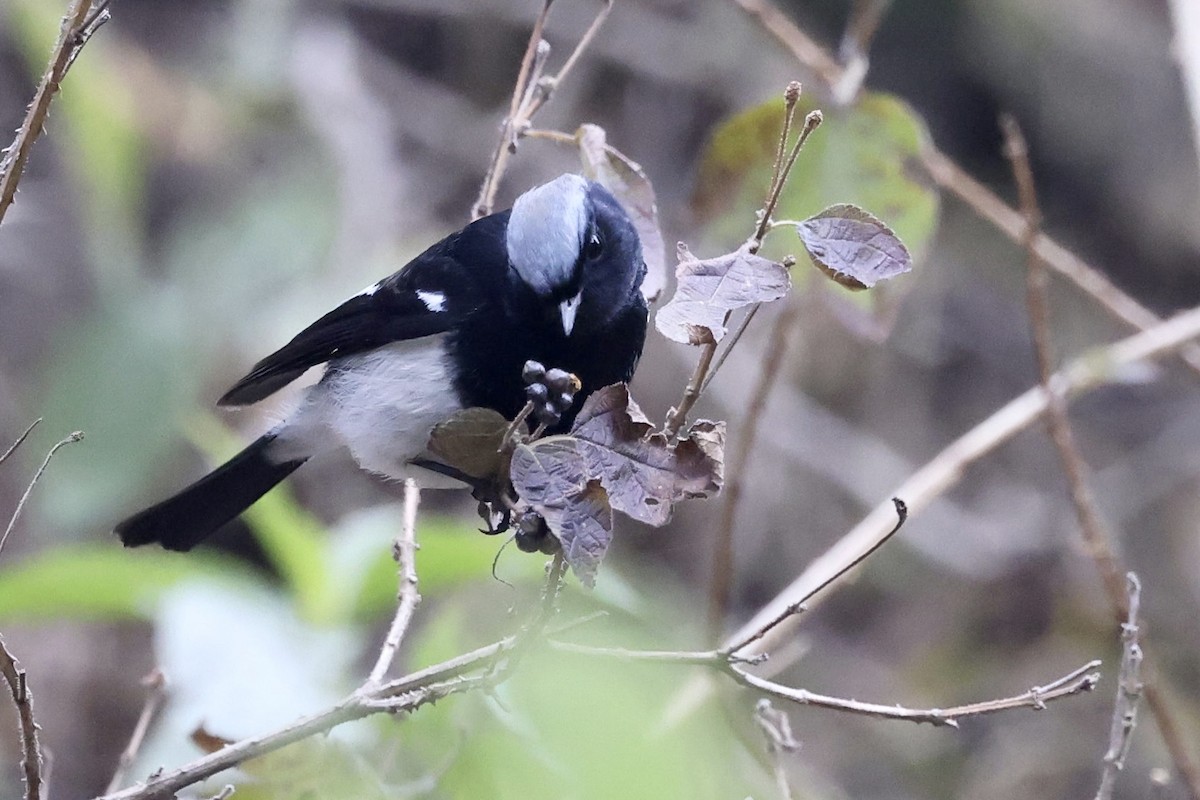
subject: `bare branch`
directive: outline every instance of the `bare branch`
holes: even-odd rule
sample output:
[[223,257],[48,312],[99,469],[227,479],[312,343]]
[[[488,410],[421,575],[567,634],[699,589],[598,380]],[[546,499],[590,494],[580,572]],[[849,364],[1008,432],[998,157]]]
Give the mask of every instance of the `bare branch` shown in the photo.
[[1126,575],[1129,604],[1128,620],[1121,626],[1122,658],[1110,730],[1109,745],[1103,759],[1104,765],[1100,785],[1094,800],[1110,800],[1118,773],[1122,770],[1131,744],[1133,731],[1136,724],[1137,708],[1143,688],[1140,675],[1143,661],[1143,655],[1139,642],[1138,614],[1139,610],[1141,586],[1135,573],[1131,572]]
[[141,682],[147,689],[146,699],[129,742],[119,758],[117,767],[106,789],[106,793],[112,793],[120,788],[129,769],[138,755],[150,725],[166,697],[167,678],[160,669],[156,668],[143,678]]
[[1005,153],[1011,164],[1025,223],[1021,241],[1026,251],[1027,269],[1027,296],[1038,377],[1047,397],[1047,427],[1069,485],[1071,497],[1083,537],[1096,564],[1119,623],[1125,616],[1125,584],[1114,546],[1114,538],[1103,522],[1085,478],[1086,466],[1078,449],[1067,414],[1065,398],[1051,389],[1054,360],[1045,265],[1033,246],[1040,233],[1041,216],[1026,142],[1015,119],[1006,115],[1001,121],[1005,142]]
[[42,422],[42,418],[39,418],[34,421],[0,457],[0,464],[2,464],[21,446],[36,426]]
[[943,726],[957,727],[959,719],[1021,708],[1043,709],[1047,703],[1094,689],[1099,679],[1099,674],[1093,671],[1101,662],[1093,661],[1045,686],[1035,687],[1017,696],[941,709],[910,709],[900,706],[886,706],[817,694],[801,689],[796,689],[756,676],[736,667],[731,670],[739,682],[774,697],[805,705],[810,705],[882,719],[899,720]]
[[685,387],[683,395],[678,405],[670,410],[665,427],[666,434],[670,437],[677,435],[682,428],[692,407],[701,395],[701,388],[716,351],[716,343],[710,343],[702,346],[701,354],[694,370]]
[[838,59],[842,67],[842,72],[836,84],[830,88],[835,105],[845,106],[854,100],[860,91],[869,69],[869,48],[886,12],[891,4],[891,0],[855,0],[838,48]]
[[34,475],[18,503],[0,540],[0,550],[2,550],[18,519],[33,489],[47,468],[52,458],[59,449],[66,445],[83,440],[83,433],[77,430],[53,446],[47,454],[42,464]]
[[[755,253],[760,249],[763,239],[770,228],[770,222],[788,177],[804,145],[811,134],[823,121],[823,114],[818,110],[813,110],[806,116],[804,125],[786,160],[781,169],[777,163],[775,170],[778,177],[771,187],[757,227],[750,241],[750,252]],[[785,129],[790,122],[795,100],[786,110]]]
[[17,708],[22,744],[22,759],[21,764],[24,775],[25,789],[25,800],[39,800],[43,795],[43,757],[38,734],[39,729],[34,716],[32,695],[28,688],[26,673],[8,650],[2,638],[0,638],[0,671],[9,687],[11,696]]
[[612,10],[613,0],[602,0],[604,5],[587,29],[566,61],[556,75],[543,77],[538,83],[538,91],[531,103],[525,115],[528,120],[549,100],[553,92],[576,64],[584,52],[590,44]]
[[393,661],[421,598],[418,592],[418,578],[415,567],[415,554],[417,547],[415,536],[416,519],[420,498],[420,490],[412,478],[405,480],[404,513],[402,529],[393,546],[393,554],[398,566],[399,580],[398,607],[375,665],[367,681],[367,685],[376,685],[382,682]]
[[774,708],[768,698],[761,698],[756,705],[753,716],[755,722],[764,736],[772,763],[778,789],[783,800],[792,800],[793,796],[784,764],[784,756],[799,750],[800,744],[794,737],[787,714]]
[[107,1],[93,9],[92,0],[73,0],[60,26],[60,33],[45,71],[40,80],[36,92],[13,142],[4,152],[4,156],[0,163],[0,222],[14,201],[16,191],[28,161],[33,144],[43,131],[51,103],[76,56],[93,33],[107,17]]
[[1046,685],[1034,687],[1019,695],[946,708],[912,709],[897,705],[880,705],[820,694],[787,686],[747,672],[744,665],[763,659],[747,659],[722,650],[710,651],[640,651],[551,641],[551,646],[558,650],[582,655],[613,658],[621,660],[655,662],[687,666],[704,666],[720,671],[739,683],[777,698],[792,702],[878,718],[956,727],[959,719],[1021,708],[1043,709],[1047,703],[1094,689],[1099,680],[1099,661],[1092,661]]
[[717,528],[710,579],[708,624],[710,642],[720,641],[732,589],[734,570],[734,529],[743,486],[767,399],[779,375],[798,313],[794,306],[784,305],[772,328],[764,355],[759,379],[751,393],[737,445],[728,462],[723,490],[724,498],[721,515]]
[[[1027,144],[1014,117],[1006,116],[1001,121],[1005,142],[1005,152],[1011,163],[1025,225],[1022,240],[1027,260],[1027,295],[1038,374],[1047,402],[1047,428],[1063,469],[1083,540],[1098,572],[1116,623],[1124,627],[1131,611],[1127,572],[1117,551],[1116,539],[1103,520],[1086,478],[1087,467],[1077,445],[1066,409],[1066,398],[1052,389],[1053,352],[1045,264],[1035,245],[1039,238],[1040,213],[1033,173],[1029,161]],[[1194,800],[1200,800],[1200,768],[1193,759],[1192,748],[1182,740],[1175,710],[1163,699],[1157,672],[1150,662],[1142,668],[1148,704],[1175,763],[1187,783]],[[1139,648],[1139,668],[1143,656]]]
[[518,114],[522,101],[525,97],[537,52],[543,41],[542,32],[554,0],[544,0],[543,6],[534,24],[520,67],[510,102],[509,112],[502,125],[500,138],[494,151],[477,200],[472,210],[472,219],[478,219],[491,213],[499,183],[505,169],[507,160],[516,141],[515,132],[519,123]]
[[833,87],[841,77],[843,71],[840,65],[818,44],[788,17],[766,0],[732,0],[735,4],[752,17],[768,32],[790,51],[797,60],[808,69],[828,87]]
[[507,167],[509,157],[516,151],[518,141],[529,130],[533,117],[549,100],[555,88],[562,82],[592,41],[611,10],[612,0],[604,0],[604,5],[556,76],[541,76],[549,54],[549,45],[541,38],[554,0],[545,0],[542,9],[534,24],[513,91],[508,115],[503,123],[500,138],[494,151],[477,200],[472,209],[472,219],[478,219],[492,213],[499,184]]
[[[1136,330],[1146,330],[1160,323],[1162,319],[1119,288],[1097,268],[1087,263],[1048,235],[1041,233],[1035,239],[1033,245],[1039,257],[1054,271],[1075,285],[1112,316]],[[1013,241],[1019,244],[1026,226],[1023,216],[932,145],[928,145],[921,153],[922,164],[938,186],[956,196],[980,216]],[[1200,374],[1200,346],[1190,344],[1179,349],[1178,354],[1193,372]]]

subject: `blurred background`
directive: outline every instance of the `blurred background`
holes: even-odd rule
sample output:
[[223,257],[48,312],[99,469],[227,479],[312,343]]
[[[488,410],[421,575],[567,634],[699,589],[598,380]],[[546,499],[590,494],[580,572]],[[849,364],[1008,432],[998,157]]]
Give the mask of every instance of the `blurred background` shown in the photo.
[[[199,725],[230,739],[262,732],[334,701],[366,675],[392,608],[396,582],[388,544],[400,524],[399,491],[341,462],[309,465],[208,547],[188,555],[123,551],[109,532],[115,521],[186,483],[270,425],[296,397],[294,389],[254,410],[217,414],[212,402],[252,364],[318,316],[468,221],[539,2],[452,0],[113,0],[112,15],[70,72],[0,235],[0,445],[44,420],[0,473],[0,518],[7,519],[48,448],[75,429],[87,438],[57,453],[0,560],[0,630],[30,674],[58,798],[101,793],[144,701],[140,678],[160,664],[173,685],[131,779],[200,755],[187,735]],[[1047,230],[1160,315],[1200,304],[1200,174],[1167,3],[1156,0],[930,0],[894,3],[878,27],[864,96],[845,108],[731,0],[620,0],[597,39],[535,124],[567,131],[592,121],[654,181],[666,239],[713,256],[748,236],[766,184],[783,86],[798,78],[827,120],[804,153],[784,208],[802,216],[836,202],[856,201],[892,224],[914,252],[915,268],[866,301],[822,281],[803,258],[794,271],[800,320],[763,417],[736,523],[736,577],[729,629],[748,618],[919,466],[1035,381],[1020,249],[953,197],[940,195],[917,157],[925,137],[1006,199],[1014,197],[995,119],[1012,111],[1028,135]],[[859,719],[813,709],[787,709],[803,749],[786,760],[797,798],[1069,798],[1093,793],[1108,735],[1118,642],[1093,564],[1082,546],[1055,453],[1039,425],[989,455],[801,625],[801,658],[780,677],[793,686],[876,702],[934,707],[1018,693],[1096,657],[1106,660],[1101,690],[1050,707],[965,721],[959,731]],[[665,731],[660,723],[684,668],[603,663],[562,655],[532,657],[495,697],[461,696],[405,719],[372,719],[245,768],[236,797],[776,797],[751,715],[755,698],[726,686],[720,702]],[[1144,612],[1170,699],[1197,760],[1200,756],[1200,378],[1171,359],[1079,399],[1071,413],[1101,508],[1144,587]],[[595,593],[570,592],[568,611],[608,610],[579,636],[635,646],[701,648],[718,499],[685,504],[667,529],[643,530],[623,519]],[[420,667],[513,630],[544,562],[508,548],[490,574],[499,539],[481,536],[466,493],[425,492],[419,529],[423,604],[401,662]],[[18,127],[57,32],[63,2],[0,0],[0,132]],[[739,436],[775,308],[765,309],[697,409]],[[1061,359],[1129,333],[1072,286],[1052,281],[1052,315]],[[649,416],[660,420],[680,393],[697,353],[652,334],[632,389]],[[1144,711],[1116,797],[1185,798],[1153,721]],[[501,188],[501,202],[580,163],[570,148],[525,140]],[[848,0],[780,1],[780,9],[833,51],[847,22]],[[547,28],[556,68],[595,14],[599,2],[559,0]],[[16,733],[0,736],[0,798],[21,796]],[[0,729],[15,731],[15,716],[3,706]]]

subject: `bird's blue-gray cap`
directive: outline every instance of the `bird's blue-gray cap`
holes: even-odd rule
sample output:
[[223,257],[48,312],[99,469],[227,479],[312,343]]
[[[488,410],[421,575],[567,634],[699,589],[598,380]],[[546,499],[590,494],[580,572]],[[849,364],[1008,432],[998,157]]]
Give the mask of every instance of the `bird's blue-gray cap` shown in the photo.
[[510,263],[522,280],[540,295],[549,295],[570,281],[582,247],[588,224],[587,198],[588,182],[577,174],[564,174],[555,180],[527,191],[515,200],[509,219],[506,244]]

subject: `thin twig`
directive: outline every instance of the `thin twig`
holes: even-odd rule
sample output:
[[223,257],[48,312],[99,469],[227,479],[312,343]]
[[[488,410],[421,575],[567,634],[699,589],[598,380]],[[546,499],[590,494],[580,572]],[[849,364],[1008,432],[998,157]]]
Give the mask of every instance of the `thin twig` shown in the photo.
[[[821,124],[822,118],[819,110],[807,114],[804,126],[785,160],[783,137],[777,151],[771,184],[753,234],[747,242],[749,252],[756,253],[761,246],[763,238],[772,226],[770,220],[792,168],[804,144],[813,131]],[[718,346],[716,340],[704,343],[696,366],[684,390],[680,403],[669,412],[665,427],[667,437],[675,437],[685,424],[691,409],[702,394],[711,377],[710,372]],[[798,99],[800,88],[798,83],[792,81],[785,90],[785,107],[782,127],[784,137],[790,127],[795,105]],[[745,329],[760,304],[755,304],[747,314],[733,339],[728,340],[716,367],[720,366]]]
[[418,506],[420,501],[420,491],[415,481],[410,478],[405,481],[403,522],[401,532],[393,544],[393,554],[398,566],[399,580],[398,607],[374,667],[367,680],[366,686],[375,686],[382,682],[393,661],[421,598],[418,592],[418,578],[415,566],[415,555],[417,548],[415,533]]
[[[448,696],[495,685],[506,678],[522,652],[543,637],[552,618],[566,568],[566,561],[558,553],[550,564],[540,600],[530,622],[519,632],[488,645],[390,681],[373,685],[368,682],[338,703],[273,732],[235,742],[179,768],[152,776],[139,784],[119,792],[104,795],[100,800],[152,800],[173,795],[183,789],[231,767],[346,723],[378,713],[410,712]],[[564,630],[576,626],[576,621],[558,628]]]
[[[549,129],[539,129],[529,128],[524,131],[522,135],[525,138],[546,140],[565,145],[578,146],[578,140],[575,135],[561,131]],[[606,150],[611,149],[611,146],[605,144]]]
[[520,427],[533,412],[535,407],[534,401],[527,401],[520,411],[505,430],[498,448],[497,452],[504,452],[513,436],[519,429]]
[[761,26],[787,48],[798,61],[807,68],[828,87],[834,86],[841,77],[843,69],[828,53],[789,18],[766,0],[732,0],[735,4],[759,22]]
[[[891,494],[905,499],[910,515],[918,513],[960,480],[970,466],[1039,420],[1047,408],[1046,396],[1040,384],[1018,396],[951,443],[926,464],[911,474]],[[1128,365],[1168,355],[1200,335],[1200,307],[1177,315],[1153,328],[1108,345],[1091,349],[1075,359],[1052,377],[1050,384],[1056,392],[1070,398],[1117,380],[1122,370]],[[847,562],[887,535],[894,526],[896,510],[892,500],[887,500],[874,507],[860,523],[844,535],[740,629],[729,637],[728,642],[738,642],[759,629],[813,589],[827,582],[829,576],[840,571]],[[791,626],[785,621],[759,643],[767,650],[788,633]]]
[[771,219],[789,175],[804,145],[809,137],[823,121],[822,111],[815,110],[806,115],[805,122],[779,174],[779,178],[772,186],[754,234],[749,241],[749,252],[756,253],[760,249],[763,239],[770,228]]
[[34,421],[0,457],[0,464],[2,464],[20,447],[37,425],[42,422],[42,418],[39,418]]
[[580,655],[713,668],[728,675],[741,684],[775,697],[804,705],[810,705],[879,718],[932,724],[938,726],[957,726],[958,719],[1020,708],[1043,709],[1046,703],[1094,689],[1099,679],[1099,661],[1093,661],[1043,686],[1034,687],[1019,695],[946,708],[912,709],[897,705],[887,706],[814,693],[806,690],[789,687],[747,672],[744,667],[748,660],[721,650],[701,651],[642,651],[551,641],[553,649]]
[[868,73],[870,61],[868,56],[870,45],[885,13],[891,4],[891,0],[855,0],[838,48],[838,58],[842,68],[842,73],[836,84],[831,87],[831,93],[834,103],[839,106],[846,106],[856,98]]
[[[1039,380],[1047,399],[1046,424],[1065,476],[1082,537],[1099,575],[1115,621],[1119,625],[1125,625],[1129,614],[1131,600],[1127,592],[1127,572],[1117,551],[1116,539],[1103,520],[1086,478],[1087,467],[1077,445],[1066,409],[1066,399],[1051,388],[1054,357],[1045,265],[1035,246],[1040,236],[1040,215],[1035,184],[1026,142],[1015,119],[1006,115],[1001,121],[1006,154],[1011,164],[1025,226],[1021,241],[1026,251],[1027,273],[1027,297]],[[1200,800],[1200,770],[1191,754],[1191,748],[1181,739],[1175,710],[1162,698],[1157,670],[1149,663],[1142,665],[1149,706],[1173,759],[1195,800]],[[1143,637],[1141,648],[1151,652]]]
[[703,346],[696,366],[685,387],[683,395],[678,405],[670,410],[665,427],[665,431],[669,439],[676,436],[686,421],[689,412],[701,395],[701,388],[716,350],[715,342]]
[[76,431],[53,446],[47,454],[43,462],[34,475],[18,503],[0,540],[0,550],[2,550],[18,519],[33,489],[47,468],[52,458],[59,449],[66,445],[83,440],[83,435],[82,431]]
[[1094,689],[1099,680],[1099,674],[1094,670],[1100,665],[1100,661],[1093,661],[1045,686],[1035,687],[1017,696],[940,709],[911,709],[900,706],[887,706],[818,694],[801,689],[795,689],[732,667],[731,671],[740,683],[774,697],[805,705],[810,705],[882,719],[899,720],[943,726],[957,727],[959,719],[1021,708],[1044,709],[1047,703]]
[[148,689],[142,710],[126,747],[119,757],[117,767],[106,789],[106,794],[119,790],[129,769],[137,757],[150,725],[166,697],[167,680],[163,672],[156,668],[142,679],[141,684]]
[[1054,360],[1045,267],[1034,246],[1040,232],[1040,213],[1026,142],[1014,118],[1005,115],[1001,121],[1005,142],[1005,153],[1010,161],[1017,186],[1025,227],[1021,242],[1027,253],[1027,296],[1039,383],[1046,393],[1048,410],[1046,423],[1066,477],[1083,538],[1096,564],[1119,624],[1126,617],[1125,581],[1114,546],[1114,538],[1103,523],[1085,477],[1086,467],[1079,452],[1067,414],[1065,399],[1050,388]]
[[719,652],[730,654],[738,653],[753,644],[759,641],[789,618],[804,613],[807,609],[806,603],[798,601],[790,604],[782,610],[779,614],[739,640],[729,643],[722,647]]
[[[768,197],[773,196],[779,183],[786,150],[794,117],[795,107],[802,93],[802,84],[798,81],[792,81],[787,86],[784,93],[785,105],[783,122],[773,165],[773,169],[768,190]],[[769,224],[769,216],[764,211],[759,227],[764,236],[766,231],[764,225]]]
[[1139,627],[1138,620],[1141,586],[1135,573],[1131,572],[1126,574],[1129,612],[1121,631],[1122,657],[1110,730],[1109,745],[1103,759],[1104,764],[1100,785],[1094,800],[1110,800],[1117,776],[1123,768],[1132,740],[1132,735],[1137,719],[1137,708],[1143,688],[1140,675],[1143,662],[1143,654],[1139,641]]
[[43,758],[38,733],[39,729],[34,716],[32,695],[28,687],[26,673],[8,650],[2,638],[0,638],[0,671],[9,687],[11,695],[17,709],[22,745],[22,767],[25,785],[25,800],[39,800],[43,795]]
[[212,796],[209,800],[227,800],[234,795],[236,788],[233,784],[226,784],[217,794]]
[[724,500],[716,532],[713,561],[710,576],[708,625],[710,642],[718,642],[722,632],[732,590],[734,567],[734,529],[743,486],[757,438],[758,429],[768,397],[779,375],[798,313],[794,306],[785,304],[772,327],[764,355],[758,381],[751,392],[739,438],[731,456],[727,461],[727,479],[723,488]]
[[491,213],[499,183],[505,169],[518,125],[518,113],[527,88],[538,49],[542,41],[542,32],[554,0],[544,0],[542,8],[535,22],[521,62],[510,103],[509,112],[501,127],[501,134],[494,151],[477,200],[472,209],[472,219],[478,219]]
[[552,76],[542,76],[549,50],[542,36],[553,0],[545,0],[541,11],[535,22],[521,65],[510,102],[509,112],[502,126],[501,135],[493,154],[477,200],[472,209],[472,219],[478,219],[491,213],[494,207],[496,195],[510,156],[516,151],[518,140],[526,135],[535,114],[549,101],[554,90],[560,85],[588,47],[611,10],[613,0],[603,0],[604,4],[558,73]]
[[792,800],[793,795],[784,762],[784,756],[798,751],[801,747],[792,732],[789,718],[785,712],[775,709],[768,698],[761,698],[755,706],[753,718],[765,738],[778,789],[783,800]]
[[[60,26],[60,32],[48,63],[14,141],[4,152],[4,156],[0,163],[0,222],[14,201],[16,191],[28,161],[33,144],[43,131],[51,103],[78,52],[89,38],[83,35],[92,6],[91,0],[73,0]],[[99,26],[91,24],[91,31]]]
[[612,10],[613,0],[602,0],[603,6],[591,23],[564,64],[555,75],[542,78],[538,83],[538,92],[533,98],[525,114],[526,119],[530,119],[550,98],[554,90],[560,85],[588,47]]
[[721,652],[734,654],[757,642],[786,620],[806,610],[808,602],[834,583],[854,570],[876,552],[901,529],[907,520],[908,514],[907,504],[899,498],[891,498],[897,517],[897,521],[890,531],[876,541],[868,548],[810,590],[805,596],[790,604],[776,617],[743,638],[722,648]]

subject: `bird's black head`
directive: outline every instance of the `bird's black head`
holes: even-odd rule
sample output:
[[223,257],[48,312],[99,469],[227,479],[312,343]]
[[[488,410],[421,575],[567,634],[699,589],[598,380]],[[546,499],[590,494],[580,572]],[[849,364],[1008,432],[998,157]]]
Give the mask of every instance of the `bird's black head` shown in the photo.
[[632,303],[644,303],[639,290],[646,271],[638,235],[628,216],[614,196],[597,183],[572,174],[567,174],[525,193],[516,200],[510,214],[506,234],[507,255],[512,272],[558,320],[566,337],[597,333]]

